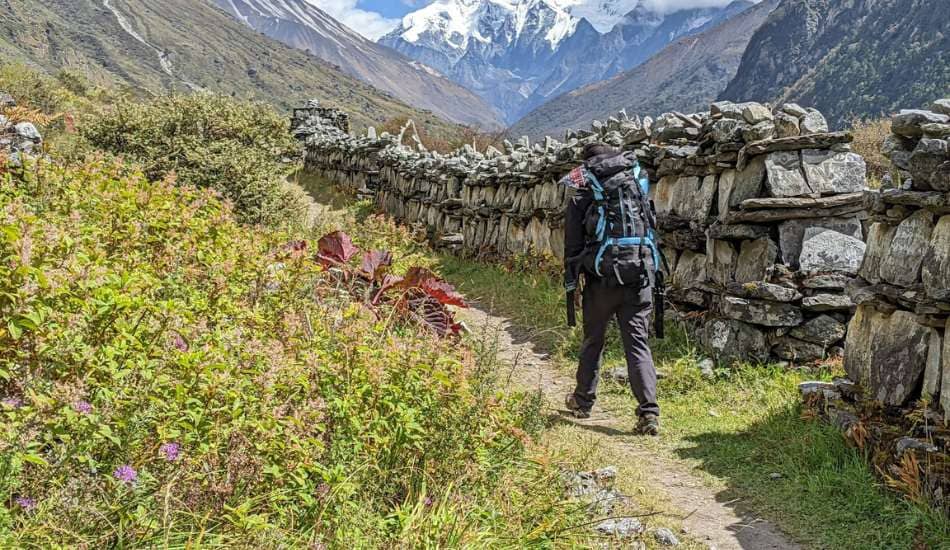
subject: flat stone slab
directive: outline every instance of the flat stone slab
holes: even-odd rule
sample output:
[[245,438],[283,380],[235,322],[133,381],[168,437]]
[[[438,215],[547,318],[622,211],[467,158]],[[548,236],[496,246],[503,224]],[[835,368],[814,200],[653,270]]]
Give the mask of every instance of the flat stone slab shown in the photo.
[[722,315],[731,319],[768,327],[790,327],[797,326],[802,323],[803,317],[801,309],[791,304],[747,299],[731,296],[725,296],[721,304]]
[[802,307],[805,311],[812,312],[848,311],[856,306],[849,295],[824,293],[812,296],[806,297],[802,300]]
[[934,216],[930,211],[922,209],[915,212],[899,224],[890,244],[888,253],[881,262],[880,275],[883,280],[893,285],[907,287],[915,284],[920,280],[921,268],[924,257],[928,250],[934,225]]
[[917,323],[914,313],[898,310],[892,313],[881,312],[869,306],[860,306],[849,326],[844,363],[845,368],[850,378],[862,386],[870,397],[886,405],[901,406],[912,396],[920,384],[929,351],[931,329]]
[[759,281],[760,282],[739,283],[737,282],[726,285],[726,289],[731,294],[743,298],[764,300],[788,303],[796,301],[802,298],[801,294],[798,290],[783,286],[771,283]]
[[820,198],[806,197],[778,197],[756,198],[746,200],[741,203],[740,207],[742,210],[765,209],[802,208],[808,207],[815,208],[826,208],[861,203],[864,199],[864,192],[858,192],[835,195]]
[[802,153],[802,165],[809,185],[813,192],[823,194],[846,193],[861,193],[867,186],[867,167],[863,157],[855,153],[845,152],[836,152],[825,149],[804,149]]
[[758,155],[779,151],[796,151],[804,149],[831,149],[836,145],[853,142],[853,135],[849,132],[829,132],[764,140],[748,144],[740,150],[737,168],[741,170],[750,159]]
[[750,359],[764,364],[769,358],[769,348],[765,334],[761,329],[744,322],[731,319],[713,319],[705,324],[703,328],[703,344],[711,354],[724,361],[744,361]]
[[807,230],[814,228],[830,230],[852,237],[859,240],[863,240],[863,228],[860,220],[856,216],[850,217],[833,217],[802,220],[791,220],[783,222],[779,225],[779,243],[784,263],[795,269],[799,268],[802,248]]
[[827,347],[839,341],[846,336],[847,328],[845,324],[828,315],[821,315],[807,321],[801,326],[793,328],[789,334],[798,339]]
[[851,274],[856,274],[860,268],[865,254],[866,244],[862,241],[854,237],[826,229],[813,227],[807,229],[805,233],[799,262],[801,270],[805,272],[841,272]]
[[795,151],[780,151],[767,154],[765,162],[767,173],[766,187],[772,197],[795,197],[814,193],[805,177],[799,152]]

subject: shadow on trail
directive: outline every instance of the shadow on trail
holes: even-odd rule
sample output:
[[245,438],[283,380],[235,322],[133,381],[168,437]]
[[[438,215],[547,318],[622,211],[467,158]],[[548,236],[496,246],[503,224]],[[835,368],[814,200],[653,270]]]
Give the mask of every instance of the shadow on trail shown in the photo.
[[622,430],[598,423],[608,421],[608,419],[599,420],[596,416],[585,420],[574,419],[569,411],[565,410],[558,410],[557,412],[547,416],[548,423],[553,426],[560,425],[566,425],[604,435],[613,437],[622,436],[628,436],[632,435],[633,430]]

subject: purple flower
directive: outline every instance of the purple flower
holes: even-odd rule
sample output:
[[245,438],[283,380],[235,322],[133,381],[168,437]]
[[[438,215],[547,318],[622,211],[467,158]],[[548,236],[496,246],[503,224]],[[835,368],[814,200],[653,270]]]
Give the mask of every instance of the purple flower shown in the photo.
[[431,507],[434,501],[433,500],[431,497],[427,496],[424,500],[424,505],[427,507]]
[[137,471],[127,464],[119,466],[113,473],[113,476],[117,479],[126,483],[131,484],[135,482],[137,478]]
[[14,499],[14,503],[18,506],[23,510],[28,512],[33,510],[36,506],[36,502],[35,499],[27,497],[18,497]]
[[182,335],[176,332],[172,339],[172,346],[179,351],[183,353],[188,352],[189,346],[187,342]]
[[169,442],[163,444],[160,446],[159,453],[164,456],[165,459],[170,462],[174,462],[177,461],[180,455],[180,444],[175,442]]
[[93,410],[93,406],[85,400],[80,400],[73,403],[72,408],[77,412],[81,414],[90,414]]
[[8,407],[13,409],[17,409],[23,406],[23,400],[17,397],[9,397],[11,398],[6,398],[1,401],[0,402],[3,406]]

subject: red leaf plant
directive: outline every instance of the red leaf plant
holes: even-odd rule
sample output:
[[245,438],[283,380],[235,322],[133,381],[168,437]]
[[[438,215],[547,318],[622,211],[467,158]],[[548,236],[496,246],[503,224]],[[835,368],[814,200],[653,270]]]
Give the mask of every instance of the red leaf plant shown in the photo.
[[364,254],[361,267],[361,274],[373,283],[381,280],[385,276],[393,261],[392,254],[388,251],[375,250]]
[[319,250],[316,257],[317,261],[326,268],[334,266],[340,266],[347,263],[359,250],[352,242],[351,238],[345,233],[341,231],[335,231],[321,238],[318,243]]

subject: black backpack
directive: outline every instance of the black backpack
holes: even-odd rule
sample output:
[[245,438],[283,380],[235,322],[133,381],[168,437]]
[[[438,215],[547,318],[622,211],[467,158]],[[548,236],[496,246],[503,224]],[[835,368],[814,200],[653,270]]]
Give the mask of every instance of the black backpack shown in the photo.
[[[583,263],[586,270],[604,280],[607,284],[641,288],[657,284],[657,279],[660,274],[660,253],[656,237],[656,218],[654,209],[649,197],[649,179],[634,159],[632,168],[620,171],[603,181],[599,180],[591,170],[585,167],[582,172],[587,181],[584,191],[592,195],[591,204],[586,213],[584,222],[587,243]],[[599,162],[599,168],[612,163],[629,163],[629,157],[619,155]]]

